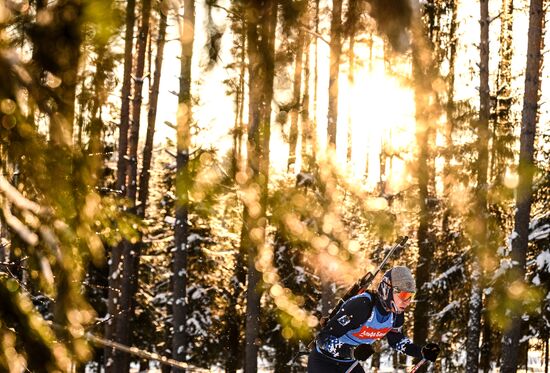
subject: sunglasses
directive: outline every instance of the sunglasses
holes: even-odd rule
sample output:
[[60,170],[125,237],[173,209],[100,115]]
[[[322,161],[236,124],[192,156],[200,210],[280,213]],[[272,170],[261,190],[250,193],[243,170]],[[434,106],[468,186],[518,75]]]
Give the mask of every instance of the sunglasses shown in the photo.
[[400,291],[397,289],[395,289],[394,292],[402,301],[408,301],[412,300],[415,294],[414,292]]

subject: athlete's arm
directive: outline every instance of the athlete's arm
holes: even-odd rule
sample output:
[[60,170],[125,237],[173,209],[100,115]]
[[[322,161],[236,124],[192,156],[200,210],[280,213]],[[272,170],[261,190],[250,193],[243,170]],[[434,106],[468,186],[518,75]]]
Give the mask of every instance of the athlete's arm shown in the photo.
[[358,297],[347,301],[342,305],[340,309],[334,317],[328,321],[326,326],[322,329],[321,333],[327,333],[333,336],[338,337],[342,336],[349,331],[357,328],[366,321],[367,321],[371,314],[373,307],[372,301],[366,297]]
[[345,302],[335,316],[329,320],[326,326],[322,329],[317,338],[317,346],[323,350],[328,352],[335,357],[345,359],[352,358],[352,351],[354,346],[341,343],[338,338],[350,331],[356,329],[370,317],[373,307],[371,300],[366,297],[358,297]]
[[423,356],[421,351],[421,347],[415,344],[408,338],[402,333],[402,327],[404,322],[404,318],[403,314],[398,314],[394,323],[394,327],[386,336],[388,342],[391,347],[396,350],[407,355],[417,358],[421,359]]

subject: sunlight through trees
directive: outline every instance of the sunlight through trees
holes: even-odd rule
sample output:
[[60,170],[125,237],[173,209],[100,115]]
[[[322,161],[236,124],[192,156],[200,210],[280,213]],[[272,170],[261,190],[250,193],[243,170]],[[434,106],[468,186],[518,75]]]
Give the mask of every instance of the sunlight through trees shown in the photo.
[[[418,372],[548,372],[549,363],[550,307],[550,69],[548,61],[550,2],[543,0],[332,0],[127,0],[0,0],[0,339],[0,372],[307,372],[307,356],[329,314],[351,285],[378,266],[398,237],[410,236],[407,247],[392,256],[381,274],[394,265],[412,268],[416,293],[405,318],[404,333],[420,347],[432,341],[442,350],[435,361],[419,365]],[[410,370],[419,361],[389,348],[385,339],[367,360],[355,366],[374,371]],[[350,319],[331,320],[345,326]],[[374,291],[382,276],[369,285]]]

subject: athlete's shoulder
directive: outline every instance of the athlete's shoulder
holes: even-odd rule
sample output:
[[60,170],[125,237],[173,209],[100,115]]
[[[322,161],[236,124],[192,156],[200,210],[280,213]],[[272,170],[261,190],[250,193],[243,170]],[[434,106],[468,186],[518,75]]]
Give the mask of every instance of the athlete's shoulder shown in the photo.
[[363,315],[370,315],[371,312],[375,304],[375,298],[373,298],[373,293],[366,292],[355,296],[346,301],[342,306],[341,311],[347,314]]
[[355,296],[351,298],[350,299],[350,300],[355,299],[360,299],[364,301],[367,301],[371,303],[375,303],[377,298],[377,294],[374,292],[369,290]]

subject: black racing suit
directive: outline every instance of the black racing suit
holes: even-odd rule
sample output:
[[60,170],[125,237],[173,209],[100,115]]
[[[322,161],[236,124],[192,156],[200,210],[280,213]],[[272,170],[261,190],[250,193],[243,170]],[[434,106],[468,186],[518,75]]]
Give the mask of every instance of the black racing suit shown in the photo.
[[[422,358],[421,348],[410,341],[401,331],[404,321],[403,313],[392,315],[385,309],[376,293],[369,292],[370,297],[366,296],[353,297],[344,303],[336,314],[321,330],[316,340],[316,344],[309,356],[308,365],[308,373],[344,373],[356,362],[352,357],[352,349],[361,343],[372,344],[375,340],[385,336],[390,346],[400,352],[416,358]],[[378,319],[385,320],[390,326],[376,330],[372,328]],[[359,343],[355,336],[364,331],[363,339],[369,333],[375,333],[374,339],[365,339]],[[359,364],[351,372],[360,373],[365,372]],[[354,336],[353,341],[347,337]]]

